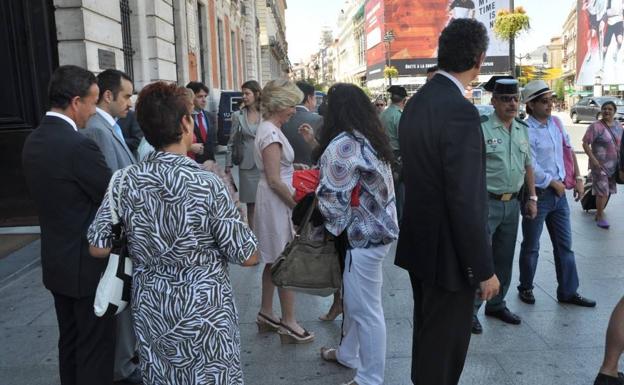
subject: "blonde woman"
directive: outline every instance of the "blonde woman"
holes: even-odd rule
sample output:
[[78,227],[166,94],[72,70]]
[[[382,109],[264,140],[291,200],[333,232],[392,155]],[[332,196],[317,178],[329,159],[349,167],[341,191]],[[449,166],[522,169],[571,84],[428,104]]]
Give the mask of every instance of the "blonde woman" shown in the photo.
[[256,197],[256,213],[253,227],[258,238],[261,261],[265,263],[262,278],[262,292],[261,307],[257,317],[257,323],[260,331],[277,331],[280,335],[282,343],[307,343],[313,341],[314,335],[306,330],[296,322],[294,307],[295,295],[292,291],[278,288],[281,310],[281,320],[273,313],[273,298],[275,287],[272,282],[270,270],[273,262],[277,259],[287,243],[293,239],[294,231],[291,219],[292,209],[295,205],[293,197],[294,190],[292,186],[294,151],[281,130],[281,126],[295,113],[295,106],[303,99],[303,94],[294,83],[286,80],[276,80],[268,82],[262,91],[261,107],[263,120],[259,125],[256,132],[254,155],[256,165],[261,172]]

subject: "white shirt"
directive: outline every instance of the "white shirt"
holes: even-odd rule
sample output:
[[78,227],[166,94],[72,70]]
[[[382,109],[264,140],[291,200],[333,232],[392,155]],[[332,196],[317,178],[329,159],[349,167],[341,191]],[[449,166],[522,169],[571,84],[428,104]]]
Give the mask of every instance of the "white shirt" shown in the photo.
[[113,118],[109,113],[98,107],[96,107],[96,112],[104,118],[110,125],[114,127],[116,124],[116,119]]
[[445,71],[441,70],[438,70],[437,73],[446,77],[454,83],[464,96],[466,91],[463,85],[459,80],[449,73]]
[[60,118],[64,120],[68,123],[73,127],[75,131],[78,131],[76,123],[70,118],[67,116],[63,114],[51,111],[47,111],[49,112],[46,112],[46,116],[50,116]]

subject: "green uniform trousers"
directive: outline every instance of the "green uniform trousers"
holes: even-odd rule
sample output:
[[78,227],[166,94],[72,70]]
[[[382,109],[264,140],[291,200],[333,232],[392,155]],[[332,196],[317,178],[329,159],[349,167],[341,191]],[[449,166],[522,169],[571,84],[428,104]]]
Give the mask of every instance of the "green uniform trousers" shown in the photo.
[[[516,244],[519,221],[519,202],[516,198],[509,201],[502,201],[489,199],[488,204],[489,211],[488,218],[488,225],[490,233],[492,245],[492,250],[495,274],[500,282],[500,289],[499,294],[486,303],[486,310],[491,311],[496,311],[505,308],[506,304],[504,299],[509,288],[512,274],[514,253]],[[475,298],[474,314],[476,315],[483,301],[478,297]]]

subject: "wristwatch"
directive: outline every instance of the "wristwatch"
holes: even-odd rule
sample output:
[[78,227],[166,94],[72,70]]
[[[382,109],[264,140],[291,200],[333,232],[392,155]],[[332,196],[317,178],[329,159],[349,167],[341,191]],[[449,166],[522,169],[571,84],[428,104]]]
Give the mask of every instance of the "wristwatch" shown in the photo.
[[576,179],[578,181],[583,181],[583,177],[581,176],[577,176]]
[[538,196],[534,195],[533,196],[529,196],[529,200],[536,202],[538,201]]

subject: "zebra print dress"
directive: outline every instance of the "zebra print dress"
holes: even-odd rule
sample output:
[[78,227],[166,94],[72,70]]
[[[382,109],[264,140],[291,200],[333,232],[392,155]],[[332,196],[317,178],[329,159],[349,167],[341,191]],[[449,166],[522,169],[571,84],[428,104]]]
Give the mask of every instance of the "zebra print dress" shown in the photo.
[[[152,385],[244,384],[240,361],[240,339],[237,316],[228,270],[228,262],[241,264],[255,251],[257,241],[250,229],[243,222],[224,185],[214,174],[201,170],[195,162],[184,156],[161,152],[153,152],[142,162],[127,168],[127,176],[120,183],[114,174],[111,184],[113,199],[120,199],[119,213],[128,235],[128,246],[133,262],[133,289],[132,306],[144,383]],[[88,232],[89,244],[102,248],[111,246],[111,211],[107,194]]]

